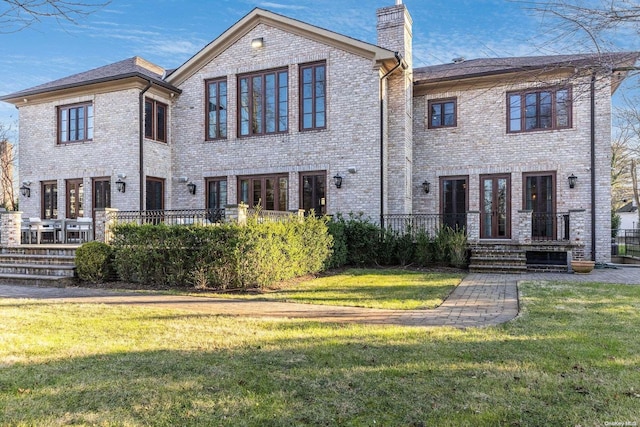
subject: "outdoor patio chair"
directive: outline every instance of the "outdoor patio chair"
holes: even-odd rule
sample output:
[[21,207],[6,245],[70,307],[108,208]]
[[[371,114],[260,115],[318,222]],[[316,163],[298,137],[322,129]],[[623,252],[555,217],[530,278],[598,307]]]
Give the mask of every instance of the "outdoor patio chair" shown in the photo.
[[34,243],[40,244],[41,233],[42,227],[42,222],[41,218],[37,217],[30,217],[28,221],[29,225],[29,240],[28,238],[29,243]]
[[67,220],[65,227],[65,238],[66,242],[70,242],[74,241],[78,243],[86,242],[92,240],[93,222],[92,218],[79,217],[74,220]]

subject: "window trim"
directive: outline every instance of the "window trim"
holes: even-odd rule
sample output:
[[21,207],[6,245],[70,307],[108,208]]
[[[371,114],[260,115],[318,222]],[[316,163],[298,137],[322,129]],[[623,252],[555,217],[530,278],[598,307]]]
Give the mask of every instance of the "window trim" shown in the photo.
[[[60,145],[87,142],[93,140],[94,124],[94,114],[95,116],[94,106],[92,101],[78,103],[62,105],[56,107],[57,134],[56,138],[58,146]],[[71,139],[70,136],[71,130],[68,126],[70,126],[70,120],[68,120],[66,131],[67,137],[66,141],[62,139],[62,112],[76,109],[83,108],[84,110],[84,117],[83,121],[84,137],[83,139]],[[91,107],[91,114],[90,116],[88,107]]]
[[[573,128],[573,95],[571,86],[554,86],[550,87],[537,88],[506,92],[506,132],[509,134],[516,134],[543,131],[549,131]],[[536,103],[536,117],[539,117],[539,94],[543,92],[551,92],[551,121],[552,127],[526,129],[526,95],[532,94],[536,94],[538,99]],[[568,107],[567,118],[567,126],[558,126],[557,121],[558,117],[557,112],[557,102],[556,93],[563,90],[567,90],[567,103]],[[511,107],[510,98],[515,95],[520,95],[520,130],[511,130]]]
[[[150,97],[146,97],[144,103],[145,101],[145,118],[144,125],[145,123],[144,135],[145,139],[153,140],[158,142],[167,143],[168,115],[168,105],[162,102]],[[164,109],[164,117],[163,130],[164,138],[158,137],[158,129],[159,129],[157,121],[158,107],[160,106]],[[151,120],[151,125],[152,131],[149,136],[147,129],[147,103],[149,103],[152,105],[151,112],[152,119]]]
[[[226,139],[228,138],[228,132],[229,114],[228,103],[229,99],[228,94],[228,84],[226,76],[205,80],[205,141],[210,141]],[[211,137],[209,133],[210,123],[209,98],[209,88],[212,83],[218,85],[217,96],[218,101],[220,97],[220,92],[219,88],[221,83],[226,84],[226,100],[225,105],[221,106],[227,111],[226,119],[224,125],[224,136],[222,136],[220,121],[220,109],[216,110],[216,116],[218,124],[218,129],[216,137]]]
[[[433,99],[428,100],[427,111],[427,119],[428,129],[452,128],[457,127],[457,120],[458,110],[457,101],[457,97],[449,97],[451,98]],[[453,124],[449,125],[444,124],[438,125],[432,125],[432,106],[435,104],[439,104],[443,105],[449,103],[453,103],[454,110],[453,115]]]
[[[326,61],[319,61],[319,62],[300,64],[298,69],[299,75],[299,128],[300,132],[304,132],[316,130],[323,130],[327,128],[327,70]],[[307,128],[304,127],[304,103],[303,92],[304,94],[303,70],[309,68],[312,70],[312,113],[312,126]],[[324,126],[317,126],[316,121],[316,98],[316,78],[315,69],[323,66],[324,70]]]
[[[236,84],[237,82],[237,96],[236,100],[237,108],[236,116],[237,122],[237,138],[243,138],[270,135],[283,134],[288,133],[290,128],[289,117],[290,97],[289,92],[289,69],[287,67],[272,69],[246,73],[237,75]],[[263,132],[253,132],[252,127],[253,116],[252,111],[253,103],[249,102],[248,108],[248,120],[249,126],[247,135],[242,133],[242,114],[243,110],[242,103],[242,91],[241,79],[248,79],[248,92],[252,93],[253,81],[255,77],[262,77],[262,87],[261,96],[262,100],[261,107],[262,105],[261,117],[263,125]],[[267,120],[266,116],[267,112],[266,103],[266,87],[265,80],[266,76],[273,74],[275,77],[276,86],[274,103],[278,108],[275,109],[275,126],[276,130],[272,132],[267,131]],[[280,73],[286,73],[286,80],[287,98],[286,117],[287,121],[285,130],[279,130],[279,122],[281,117],[279,113],[280,98],[278,89],[278,85]]]

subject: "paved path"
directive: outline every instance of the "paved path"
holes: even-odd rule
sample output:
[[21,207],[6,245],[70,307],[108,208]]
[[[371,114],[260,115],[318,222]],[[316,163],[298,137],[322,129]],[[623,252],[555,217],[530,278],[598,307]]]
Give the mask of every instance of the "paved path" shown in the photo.
[[350,322],[355,323],[423,326],[449,326],[459,328],[492,326],[506,322],[518,315],[518,299],[517,282],[524,280],[557,280],[633,284],[640,284],[640,268],[596,269],[591,275],[560,274],[548,273],[516,275],[502,274],[469,274],[440,307],[433,310],[386,310],[276,302],[236,300],[115,291],[83,288],[51,288],[8,285],[0,284],[0,298],[23,298],[38,299],[56,303],[92,303],[138,305],[180,309],[215,315],[246,316],[264,318],[302,318],[325,322]]

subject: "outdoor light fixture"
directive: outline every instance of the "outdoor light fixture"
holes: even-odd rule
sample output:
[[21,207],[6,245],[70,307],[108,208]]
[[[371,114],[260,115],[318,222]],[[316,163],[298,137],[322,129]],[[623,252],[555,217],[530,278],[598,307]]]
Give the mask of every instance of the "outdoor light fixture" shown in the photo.
[[25,197],[29,198],[30,196],[30,186],[29,188],[30,182],[27,181],[26,180],[20,188],[21,194]]
[[195,195],[196,189],[196,184],[192,182],[189,182],[187,185],[188,190],[190,194]]
[[573,173],[568,177],[569,186],[572,190],[575,187],[577,179],[577,178]]
[[256,38],[252,39],[251,43],[251,47],[254,49],[258,49],[263,47],[264,45],[264,40],[261,36],[260,38]]
[[116,185],[118,192],[125,193],[126,189],[126,183],[120,178],[116,181]]
[[422,184],[422,187],[425,193],[428,194],[430,191],[430,182],[429,182],[425,180]]
[[333,177],[333,181],[336,187],[337,188],[341,188],[343,178],[341,177],[339,173],[338,173]]

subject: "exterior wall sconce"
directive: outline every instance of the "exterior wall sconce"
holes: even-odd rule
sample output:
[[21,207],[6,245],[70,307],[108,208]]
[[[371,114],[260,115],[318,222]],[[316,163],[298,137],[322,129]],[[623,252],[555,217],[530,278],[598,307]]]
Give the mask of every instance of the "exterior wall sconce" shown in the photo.
[[195,195],[196,191],[196,184],[192,182],[189,182],[187,185],[188,190],[190,194]]
[[423,191],[427,194],[430,192],[430,182],[429,182],[425,180],[422,184]]
[[252,39],[251,44],[251,48],[254,49],[258,49],[263,47],[264,45],[264,40],[261,36],[260,38],[256,38]]
[[117,178],[119,179],[116,182],[116,187],[118,191],[118,192],[125,193],[126,189],[126,184],[121,178]]
[[31,182],[29,181],[24,181],[22,186],[20,188],[21,194],[25,197],[29,198],[30,196],[30,188]]
[[569,186],[572,190],[575,186],[577,181],[577,177],[573,174],[571,174],[568,178]]
[[334,185],[339,189],[342,185],[342,181],[343,179],[338,172],[333,178]]

